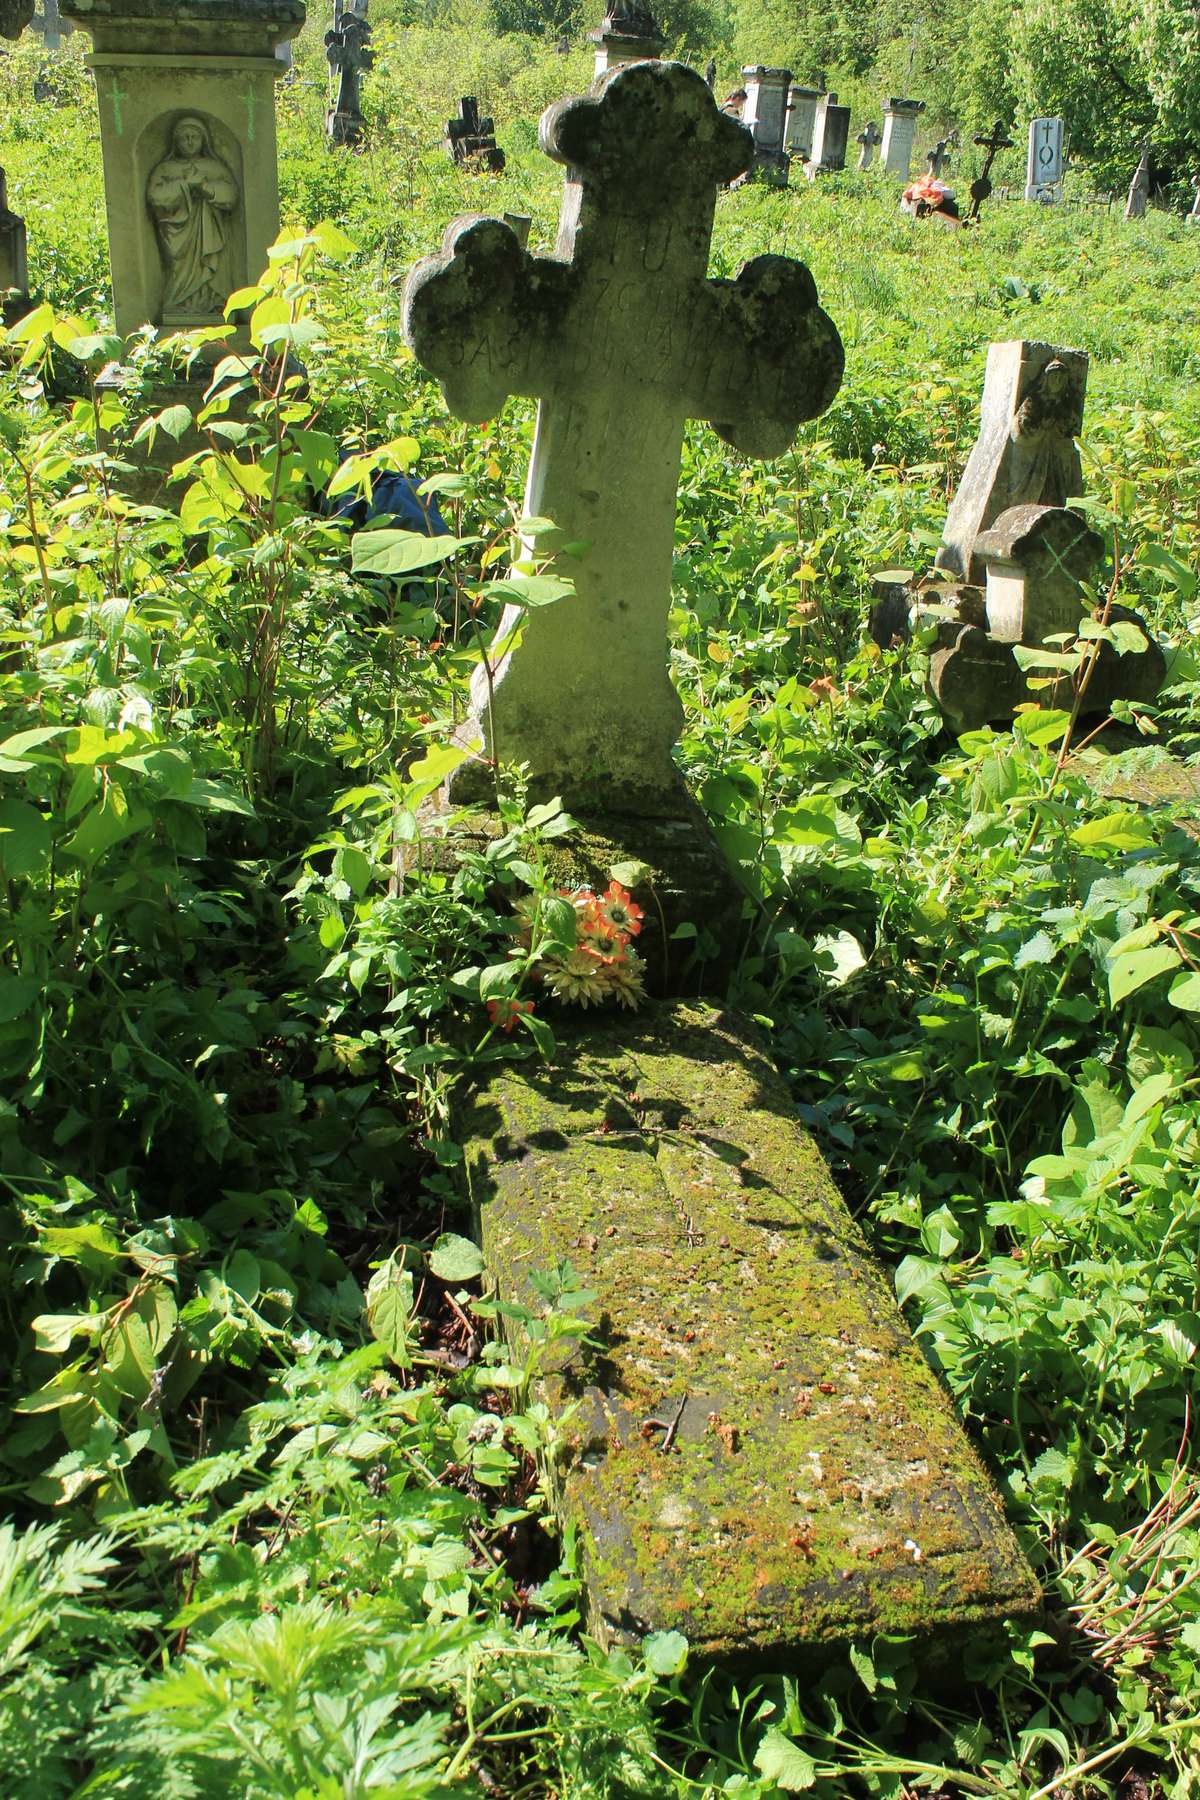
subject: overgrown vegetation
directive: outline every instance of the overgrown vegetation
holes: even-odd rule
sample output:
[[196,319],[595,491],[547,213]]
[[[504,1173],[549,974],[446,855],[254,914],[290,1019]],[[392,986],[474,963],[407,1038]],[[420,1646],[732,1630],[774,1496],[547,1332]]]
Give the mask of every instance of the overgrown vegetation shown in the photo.
[[[378,37],[372,150],[339,156],[320,141],[323,65],[311,26],[297,86],[282,91],[284,200],[294,227],[254,305],[262,378],[247,421],[230,415],[233,380],[209,403],[207,442],[151,505],[130,499],[130,466],[191,422],[140,397],[163,352],[133,345],[127,391],[93,387],[110,356],[92,104],[82,71],[63,64],[52,159],[28,43],[3,67],[13,203],[28,216],[40,307],[10,339],[0,407],[0,864],[8,902],[0,967],[0,1285],[8,1390],[0,1423],[7,1514],[0,1540],[0,1792],[24,1796],[773,1795],[1192,1796],[1200,1787],[1200,1508],[1192,1457],[1197,1301],[1200,855],[1176,808],[1103,796],[1121,776],[1153,794],[1164,745],[1195,758],[1200,395],[1194,247],[1178,225],[994,208],[979,234],[952,239],[898,220],[889,193],[853,176],[792,196],[747,190],[720,202],[715,271],[768,249],[803,254],[848,344],[848,379],[833,408],[775,465],[747,464],[700,428],[688,435],[678,517],[674,672],[689,711],[682,763],[761,906],[748,910],[736,997],[759,1017],[811,1123],[993,1468],[1048,1592],[1046,1628],[972,1647],[954,1693],[907,1642],[862,1642],[815,1681],[697,1673],[677,1637],[607,1656],[580,1638],[572,1550],[546,1530],[535,1459],[553,1458],[560,1426],[530,1394],[538,1344],[587,1331],[588,1301],[569,1268],[544,1271],[531,1366],[516,1367],[493,1332],[455,1194],[450,1087],[492,1056],[551,1049],[552,1005],[511,1013],[539,959],[561,957],[574,923],[541,874],[563,815],[511,801],[494,851],[394,884],[394,842],[412,838],[498,593],[532,422],[520,403],[483,429],[457,426],[399,345],[397,276],[457,210],[530,211],[535,244],[551,240],[559,177],[532,147],[537,107],[587,79],[584,61],[416,23]],[[1019,334],[1082,345],[1093,357],[1084,449],[1094,516],[1112,543],[1109,584],[1173,646],[1171,686],[1118,767],[1060,755],[1064,719],[1032,714],[1013,733],[946,740],[924,696],[921,647],[875,655],[861,641],[872,569],[925,565],[973,433],[986,342]],[[374,572],[335,508],[375,468],[429,480],[456,546],[400,578]],[[458,94],[475,87],[499,114],[511,166],[502,180],[471,179],[428,148]],[[304,355],[311,389],[279,372],[284,347]]]

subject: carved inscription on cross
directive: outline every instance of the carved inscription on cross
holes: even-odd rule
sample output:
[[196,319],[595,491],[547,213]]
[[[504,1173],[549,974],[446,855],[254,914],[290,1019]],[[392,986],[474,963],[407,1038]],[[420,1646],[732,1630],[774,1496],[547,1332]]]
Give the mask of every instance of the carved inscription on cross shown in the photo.
[[[552,105],[541,121],[541,148],[568,169],[555,256],[530,257],[502,221],[467,217],[449,227],[441,253],[414,268],[405,293],[405,331],[417,358],[439,381],[452,412],[475,422],[491,418],[511,393],[540,400],[525,500],[526,515],[551,518],[570,541],[589,545],[579,560],[560,559],[577,586],[575,595],[527,615],[520,643],[502,660],[490,694],[482,670],[473,700],[483,756],[529,764],[535,785],[620,813],[671,813],[679,804],[680,784],[671,756],[683,713],[668,676],[668,625],[677,487],[685,421],[704,420],[747,456],[775,457],[788,447],[799,424],[826,409],[840,384],[844,353],[835,327],[819,306],[812,277],[801,263],[775,256],[756,257],[733,282],[706,278],[716,191],[750,166],[752,134],[719,111],[701,76],[678,63],[636,62],[601,76],[588,96]],[[505,616],[501,641],[516,622]]]

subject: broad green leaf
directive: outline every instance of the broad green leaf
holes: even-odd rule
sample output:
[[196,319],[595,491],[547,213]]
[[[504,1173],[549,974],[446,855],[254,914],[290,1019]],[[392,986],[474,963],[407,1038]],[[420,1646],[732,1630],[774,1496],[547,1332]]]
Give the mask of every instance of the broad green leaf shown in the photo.
[[766,1732],[755,1754],[754,1763],[766,1779],[773,1781],[786,1792],[801,1792],[812,1788],[817,1782],[817,1768],[811,1757],[777,1728],[771,1728]]
[[682,1673],[686,1665],[689,1649],[688,1640],[682,1633],[673,1630],[650,1633],[643,1641],[642,1650],[645,1664],[656,1676],[667,1677]]
[[42,874],[48,868],[53,840],[51,824],[45,815],[25,800],[0,798],[0,873],[9,880],[26,879]]
[[1178,951],[1171,945],[1159,943],[1146,948],[1124,953],[1116,957],[1109,967],[1109,1001],[1114,1005],[1156,977],[1180,966],[1182,960]]
[[437,1241],[429,1256],[429,1266],[432,1273],[445,1282],[456,1283],[474,1280],[482,1273],[484,1266],[482,1251],[473,1241],[457,1234],[445,1233]]
[[1137,812],[1121,810],[1087,821],[1072,832],[1072,841],[1081,848],[1090,850],[1109,849],[1124,851],[1144,848],[1154,844],[1154,835],[1145,817]]
[[[1168,988],[1168,999],[1173,1006],[1186,1012],[1200,1013],[1200,971],[1190,969],[1177,975]],[[0,841],[0,859],[3,855],[3,843]]]
[[473,537],[458,538],[449,535],[433,537],[422,533],[389,528],[357,532],[351,542],[351,565],[354,573],[398,576],[429,568],[454,556],[461,550],[479,541]]

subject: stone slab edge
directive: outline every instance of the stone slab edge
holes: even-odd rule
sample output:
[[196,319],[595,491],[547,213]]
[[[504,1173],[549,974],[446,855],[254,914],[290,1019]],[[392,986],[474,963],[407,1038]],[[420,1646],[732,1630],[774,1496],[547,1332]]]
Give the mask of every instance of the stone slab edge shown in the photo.
[[[598,1298],[590,1310],[602,1348],[580,1351],[541,1386],[555,1412],[574,1402],[569,1459],[555,1476],[558,1515],[578,1528],[592,1631],[602,1643],[633,1640],[649,1629],[680,1629],[700,1656],[723,1661],[796,1654],[876,1631],[951,1634],[999,1617],[1035,1615],[1040,1591],[943,1387],[920,1352],[785,1089],[745,1019],[698,1003],[663,1003],[622,1021],[561,1030],[557,1065],[505,1065],[460,1110],[456,1125],[491,1279],[506,1298],[538,1304],[528,1276],[567,1258]],[[652,1418],[670,1422],[683,1402],[673,1448],[664,1455]]]

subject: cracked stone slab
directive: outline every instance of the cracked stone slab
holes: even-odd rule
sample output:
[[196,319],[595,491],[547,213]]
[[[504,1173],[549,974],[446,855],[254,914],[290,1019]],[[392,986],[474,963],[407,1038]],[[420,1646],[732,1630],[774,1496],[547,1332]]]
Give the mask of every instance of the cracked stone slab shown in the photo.
[[570,1458],[556,1476],[557,1513],[579,1533],[592,1630],[602,1642],[629,1641],[650,1630],[680,1629],[699,1655],[724,1660],[803,1651],[876,1631],[942,1633],[1037,1610],[1040,1594],[982,1463],[912,1334],[748,1021],[699,1003],[674,1002],[628,1017],[560,1027],[561,1061],[555,1065],[502,1065],[460,1113],[457,1123],[490,1275],[504,1298],[538,1305],[529,1277],[567,1258],[598,1299],[589,1310],[599,1347],[578,1349],[543,1385],[556,1410],[574,1402]]

